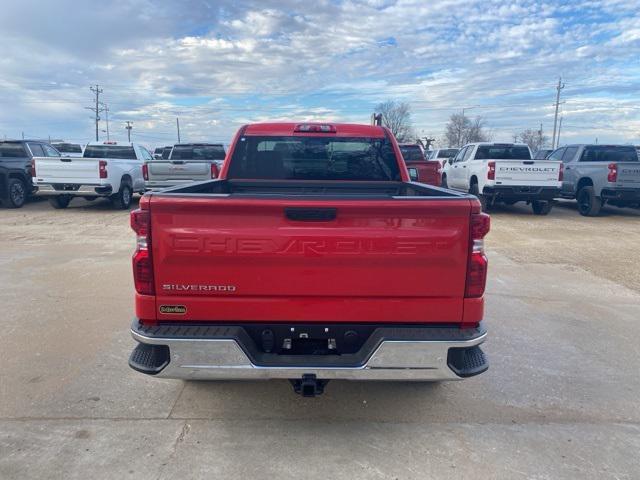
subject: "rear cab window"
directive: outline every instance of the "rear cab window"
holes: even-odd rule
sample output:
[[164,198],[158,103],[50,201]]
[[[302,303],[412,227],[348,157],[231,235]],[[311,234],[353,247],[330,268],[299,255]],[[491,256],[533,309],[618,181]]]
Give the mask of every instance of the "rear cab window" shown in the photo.
[[405,161],[411,162],[420,161],[425,161],[425,157],[421,149],[418,145],[401,145],[400,148],[403,157]]
[[103,145],[87,145],[83,157],[88,158],[122,159],[137,159],[135,151],[133,146]]
[[635,162],[639,161],[636,149],[632,146],[616,146],[594,145],[592,146],[586,146],[583,151],[580,160],[582,162],[606,162],[610,163],[615,162]]
[[44,149],[43,149],[42,145],[35,143],[29,143],[28,146],[31,152],[34,157],[44,157],[45,155]]
[[64,143],[62,144],[54,144],[53,146],[61,153],[82,153],[82,149],[81,145],[77,144],[72,144]]
[[5,142],[0,142],[0,158],[21,158],[28,157],[27,153],[23,145],[19,143]]
[[272,179],[325,180],[381,181],[399,181],[401,177],[398,162],[391,143],[388,138],[359,137],[287,136],[266,136],[249,135],[239,138],[235,146],[229,169],[228,178],[235,179]]
[[479,145],[474,158],[477,160],[491,159],[502,160],[531,160],[531,154],[529,148],[525,146],[505,144],[496,144],[494,145]]
[[452,157],[453,157],[458,153],[458,149],[445,149],[443,150],[439,150],[437,156],[438,159],[446,159]]
[[224,160],[225,156],[225,151],[223,145],[175,145],[171,153],[170,159],[185,160]]

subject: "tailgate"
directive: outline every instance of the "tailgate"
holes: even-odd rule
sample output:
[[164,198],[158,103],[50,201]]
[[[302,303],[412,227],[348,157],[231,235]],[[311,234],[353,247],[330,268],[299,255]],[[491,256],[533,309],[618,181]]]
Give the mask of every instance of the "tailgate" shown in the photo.
[[524,185],[547,186],[559,186],[560,161],[540,160],[489,160],[495,161],[496,167],[495,181],[497,185]]
[[393,322],[461,322],[468,250],[470,203],[468,199],[388,200],[265,200],[230,198],[183,198],[155,196],[151,198],[152,248],[155,275],[157,311],[163,306],[185,306],[186,314],[158,314],[160,320],[256,321]]
[[616,185],[626,188],[640,188],[640,162],[624,162],[617,164],[617,170],[618,172]]
[[190,180],[206,180],[211,179],[210,162],[205,162],[178,160],[169,160],[165,161],[152,161],[148,162],[149,180],[153,181],[172,180],[179,180],[183,181]]
[[99,159],[87,158],[57,157],[35,157],[36,173],[36,181],[46,183],[65,183],[88,184],[96,184],[100,182],[99,173]]

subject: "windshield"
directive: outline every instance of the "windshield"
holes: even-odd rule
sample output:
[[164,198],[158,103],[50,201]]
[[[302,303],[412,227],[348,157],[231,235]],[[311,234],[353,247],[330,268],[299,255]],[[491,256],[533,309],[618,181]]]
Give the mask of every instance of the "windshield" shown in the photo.
[[223,145],[175,145],[170,156],[171,159],[186,160],[192,159],[195,160],[224,160],[225,156],[225,151]]
[[162,154],[162,153],[164,149],[164,147],[156,147],[154,151],[154,154]]
[[527,146],[505,145],[482,145],[478,147],[475,157],[475,159],[503,159],[526,160],[531,160],[531,154]]
[[230,166],[228,178],[263,179],[337,180],[364,180],[377,181],[400,180],[400,173],[397,161],[390,142],[386,138],[332,137],[312,137],[296,136],[278,137],[246,136],[239,139],[234,151]]
[[59,152],[64,153],[82,153],[82,150],[81,145],[77,144],[53,144],[53,145]]
[[173,147],[169,147],[171,146],[167,147],[164,147],[163,151],[162,152],[162,159],[169,159],[170,154]]
[[133,146],[104,145],[88,145],[84,152],[84,158],[100,158],[131,159],[136,159],[136,155]]
[[418,145],[401,145],[400,148],[402,154],[405,161],[424,161],[425,157],[422,152],[422,151]]
[[537,151],[533,158],[536,159],[546,159],[547,157],[553,150],[549,149],[542,149]]
[[26,152],[22,144],[18,143],[0,143],[0,158],[16,158],[27,157]]
[[458,154],[458,149],[444,149],[438,151],[438,157],[436,158],[449,158],[454,157]]
[[638,161],[638,154],[635,148],[631,146],[587,146],[584,150],[580,161],[593,162],[633,162]]

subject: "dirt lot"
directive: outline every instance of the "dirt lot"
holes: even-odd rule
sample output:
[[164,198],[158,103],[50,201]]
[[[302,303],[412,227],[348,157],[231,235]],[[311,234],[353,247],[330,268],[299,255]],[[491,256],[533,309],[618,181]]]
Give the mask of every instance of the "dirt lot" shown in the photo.
[[524,206],[507,207],[493,212],[493,230],[487,240],[491,264],[486,320],[490,336],[485,348],[492,366],[487,373],[467,381],[437,384],[331,382],[324,396],[309,400],[295,396],[286,382],[186,382],[149,378],[130,370],[125,362],[133,344],[128,332],[133,310],[130,256],[134,242],[126,212],[111,210],[108,203],[77,201],[66,211],[53,211],[46,202],[37,201],[20,210],[0,210],[0,296],[3,325],[0,334],[0,479],[81,478],[387,478],[391,479],[446,478],[601,478],[640,479],[640,358],[638,313],[640,309],[640,211],[606,209],[602,218],[581,218],[571,202],[556,207],[548,217],[536,217]]

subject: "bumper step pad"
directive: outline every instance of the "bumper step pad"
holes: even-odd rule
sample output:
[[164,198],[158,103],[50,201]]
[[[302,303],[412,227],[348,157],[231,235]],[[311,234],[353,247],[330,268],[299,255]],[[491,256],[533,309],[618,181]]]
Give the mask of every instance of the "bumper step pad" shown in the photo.
[[466,348],[450,348],[448,355],[448,366],[459,376],[464,378],[474,376],[484,372],[488,369],[488,362],[484,353],[478,345]]
[[130,367],[140,372],[152,375],[154,375],[158,373],[168,365],[170,360],[169,347],[164,345],[155,345],[139,343],[130,355],[129,362]]

